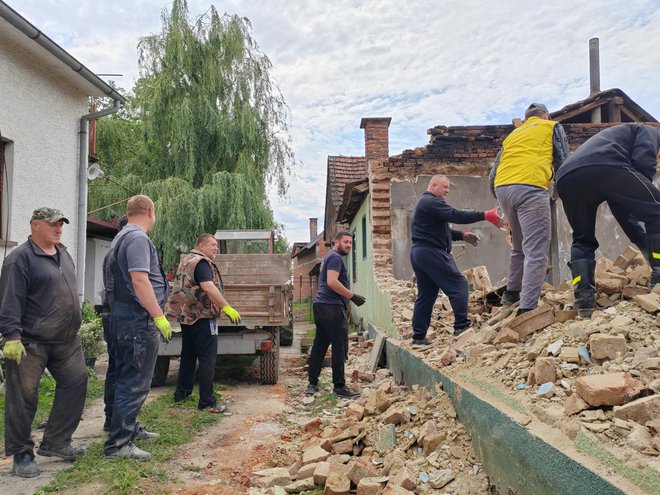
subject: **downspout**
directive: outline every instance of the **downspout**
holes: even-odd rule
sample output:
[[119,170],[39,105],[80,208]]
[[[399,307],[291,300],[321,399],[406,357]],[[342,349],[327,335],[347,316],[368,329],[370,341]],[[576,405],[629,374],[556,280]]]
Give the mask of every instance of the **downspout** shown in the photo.
[[96,119],[116,113],[120,110],[122,101],[115,99],[113,107],[96,112],[83,115],[80,120],[79,143],[79,172],[78,179],[79,183],[78,200],[78,216],[77,231],[78,235],[77,246],[77,260],[76,264],[77,272],[77,282],[79,301],[82,306],[84,299],[86,244],[87,206],[88,181],[87,172],[88,165],[89,143],[88,137],[89,127],[89,122]]

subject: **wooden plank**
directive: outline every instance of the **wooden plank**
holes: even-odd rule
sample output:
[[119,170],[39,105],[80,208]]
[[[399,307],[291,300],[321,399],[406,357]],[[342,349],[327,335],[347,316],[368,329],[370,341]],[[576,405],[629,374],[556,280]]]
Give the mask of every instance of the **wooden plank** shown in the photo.
[[373,348],[372,349],[369,358],[369,369],[372,373],[376,371],[386,344],[386,337],[380,331],[375,331],[376,335]]

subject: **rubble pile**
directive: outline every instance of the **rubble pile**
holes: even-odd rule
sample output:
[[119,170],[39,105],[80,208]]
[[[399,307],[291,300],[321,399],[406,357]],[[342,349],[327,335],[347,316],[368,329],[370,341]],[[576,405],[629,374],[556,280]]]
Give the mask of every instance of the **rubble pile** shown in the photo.
[[[388,370],[381,369],[374,373],[367,371],[366,363],[371,342],[359,338],[352,346],[348,369],[356,388],[361,385],[362,391],[358,398],[351,400],[341,400],[334,411],[323,410],[322,414],[301,425],[292,437],[291,450],[296,452],[295,461],[289,466],[261,470],[254,473],[253,485],[261,490],[253,488],[250,493],[278,494],[303,492],[321,485],[325,494],[334,495],[356,493],[361,495],[452,494],[488,494],[489,484],[486,475],[471,449],[469,436],[458,420],[449,396],[437,385],[433,398],[426,388],[415,386],[411,389],[396,384]],[[310,405],[310,398],[301,398],[300,403]]]
[[[569,282],[557,287],[545,284],[539,308],[515,317],[516,306],[506,308],[493,305],[493,291],[484,268],[472,269],[465,273],[473,289],[470,295],[470,309],[473,328],[456,339],[450,335],[453,316],[441,307],[434,312],[435,331],[429,335],[434,345],[411,349],[431,365],[444,368],[445,374],[466,373],[500,385],[501,389],[523,404],[539,419],[556,427],[572,438],[581,430],[595,434],[625,458],[643,466],[659,467],[660,443],[660,284],[650,290],[647,286],[651,271],[640,252],[631,247],[613,262],[605,258],[598,260],[596,271],[597,302],[599,309],[588,319],[577,318],[572,306],[573,296]],[[409,326],[400,330],[404,337],[409,330]]]

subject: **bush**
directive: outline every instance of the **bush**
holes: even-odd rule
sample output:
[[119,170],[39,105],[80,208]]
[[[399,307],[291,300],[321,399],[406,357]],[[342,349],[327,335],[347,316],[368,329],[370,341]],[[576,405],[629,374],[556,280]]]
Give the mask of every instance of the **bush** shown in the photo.
[[102,355],[106,350],[106,346],[103,337],[103,331],[102,320],[91,305],[86,302],[83,305],[83,322],[79,331],[79,335],[81,339],[83,352],[86,359],[95,359]]

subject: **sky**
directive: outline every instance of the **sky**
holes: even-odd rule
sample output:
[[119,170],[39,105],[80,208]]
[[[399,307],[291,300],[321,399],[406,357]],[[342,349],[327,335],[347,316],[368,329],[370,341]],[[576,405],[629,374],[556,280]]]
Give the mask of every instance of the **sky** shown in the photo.
[[[427,130],[437,125],[506,124],[521,116],[530,102],[544,102],[552,112],[589,96],[588,40],[596,36],[600,39],[601,89],[620,88],[658,120],[660,114],[660,0],[537,1],[521,0],[438,0],[434,1],[354,0],[232,0],[213,3],[218,10],[250,19],[254,39],[273,64],[273,76],[290,108],[291,136],[297,164],[285,199],[269,194],[276,221],[283,224],[289,242],[309,241],[309,217],[318,217],[321,230],[324,220],[327,155],[364,156],[364,132],[358,127],[362,117],[392,117],[389,133],[390,155],[428,144]],[[136,46],[138,39],[161,30],[161,12],[172,5],[164,0],[115,0],[108,2],[85,0],[6,0],[8,4],[97,74],[118,73],[123,77],[106,77],[128,90],[139,76]],[[213,2],[209,0],[188,0],[191,20],[205,13]]]

